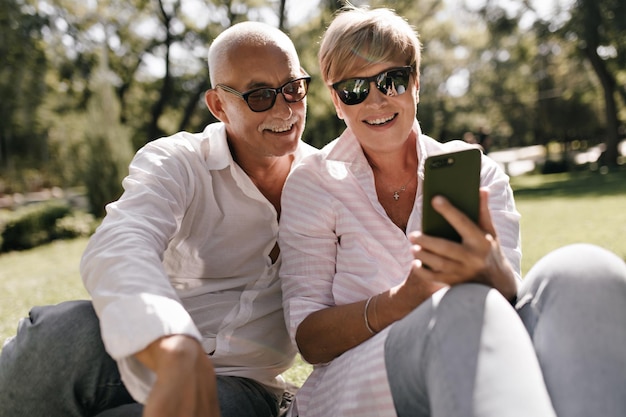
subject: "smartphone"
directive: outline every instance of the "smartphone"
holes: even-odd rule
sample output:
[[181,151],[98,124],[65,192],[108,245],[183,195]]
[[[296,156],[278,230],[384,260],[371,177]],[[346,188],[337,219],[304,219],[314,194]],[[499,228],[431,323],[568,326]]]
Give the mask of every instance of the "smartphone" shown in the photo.
[[453,205],[464,213],[474,222],[478,222],[480,174],[481,166],[481,150],[472,148],[466,150],[431,156],[426,159],[425,164],[423,191],[423,203],[422,232],[428,235],[440,237],[459,242],[461,238],[455,229],[437,212],[433,208],[431,204],[432,198],[437,195],[441,195],[447,198]]

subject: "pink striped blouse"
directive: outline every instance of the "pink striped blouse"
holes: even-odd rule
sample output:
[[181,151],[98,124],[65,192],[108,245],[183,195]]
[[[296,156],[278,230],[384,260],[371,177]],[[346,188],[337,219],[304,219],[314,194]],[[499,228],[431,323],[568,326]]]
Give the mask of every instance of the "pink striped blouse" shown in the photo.
[[[354,135],[347,129],[341,137],[329,144],[320,152],[304,160],[289,177],[283,193],[279,239],[282,256],[281,276],[286,323],[293,342],[299,324],[311,313],[328,307],[360,301],[386,290],[402,282],[408,274],[412,257],[407,236],[389,219],[377,198],[372,171]],[[296,397],[297,409],[300,417],[357,416],[396,416],[388,384],[384,358],[384,344],[388,328],[327,364],[316,366]],[[481,186],[489,189],[490,197],[489,206],[502,248],[519,277],[521,258],[519,220],[508,178],[492,159],[482,156]],[[440,143],[420,133],[417,148],[419,164],[417,194],[407,230],[421,230],[423,162],[427,156],[465,148],[471,145],[459,141]]]

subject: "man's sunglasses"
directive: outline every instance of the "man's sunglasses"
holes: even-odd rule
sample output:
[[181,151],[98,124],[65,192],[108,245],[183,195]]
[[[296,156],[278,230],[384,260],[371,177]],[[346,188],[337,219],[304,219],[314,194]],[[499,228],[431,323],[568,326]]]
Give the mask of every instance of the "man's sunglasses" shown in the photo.
[[371,82],[375,83],[377,89],[382,93],[388,96],[395,96],[400,95],[406,92],[408,88],[412,71],[412,66],[407,66],[389,69],[371,77],[355,78],[346,79],[332,84],[332,88],[336,91],[341,101],[347,105],[355,105],[364,101],[367,97],[370,91]]
[[308,88],[311,78],[310,76],[305,76],[288,82],[277,88],[264,87],[255,89],[242,93],[232,88],[222,84],[216,86],[243,99],[247,104],[250,109],[254,112],[263,112],[270,109],[274,106],[278,93],[282,94],[286,102],[293,103],[303,100],[307,94]]

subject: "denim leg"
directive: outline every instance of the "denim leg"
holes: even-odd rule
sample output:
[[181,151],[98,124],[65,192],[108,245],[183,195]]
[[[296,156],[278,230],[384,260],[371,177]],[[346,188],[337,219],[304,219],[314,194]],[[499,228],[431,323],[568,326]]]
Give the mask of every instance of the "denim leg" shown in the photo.
[[273,417],[277,416],[279,407],[278,399],[260,384],[252,380],[245,378],[230,376],[217,376],[218,397],[220,402],[220,409],[222,417]]
[[528,335],[514,310],[497,291],[479,284],[463,284],[437,293],[406,317],[391,327],[385,346],[385,357],[389,381],[398,417],[446,417],[491,416],[495,417],[528,416],[553,417],[554,415]]
[[606,250],[587,244],[577,244],[564,247],[549,254],[538,262],[526,276],[518,296],[517,309],[531,336],[543,372],[547,387],[558,415],[565,417],[586,417],[590,416],[621,417],[626,415],[626,265],[623,260]]
[[[28,317],[20,322],[17,335],[4,346],[0,356],[0,417],[26,416],[31,417],[141,417],[143,406],[134,402],[123,385],[115,361],[106,353],[101,339],[98,320],[90,301],[72,301],[53,306],[34,307]],[[278,412],[278,399],[258,383],[249,379],[229,376],[218,376],[217,385],[222,417],[275,417]]]
[[143,409],[143,405],[138,403],[131,403],[106,410],[96,415],[95,417],[142,417]]
[[[217,376],[217,382],[218,396],[220,404],[221,417],[277,417],[278,407],[277,399],[259,384],[249,379],[231,376]],[[121,406],[100,413],[95,417],[141,417],[143,409],[143,405],[135,403]]]
[[33,417],[69,417],[92,416],[103,410],[117,405],[133,402],[122,383],[115,363],[105,351],[100,335],[98,320],[89,301],[71,301],[52,306],[36,307],[31,310],[29,317],[20,321],[16,336],[4,346],[0,356],[0,417],[28,416]]

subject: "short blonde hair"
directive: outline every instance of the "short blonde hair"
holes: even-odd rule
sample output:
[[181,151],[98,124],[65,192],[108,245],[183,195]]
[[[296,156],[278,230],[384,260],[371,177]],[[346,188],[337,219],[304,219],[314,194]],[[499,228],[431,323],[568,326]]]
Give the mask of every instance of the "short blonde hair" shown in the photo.
[[370,9],[366,8],[357,8],[349,3],[340,10],[324,34],[318,56],[322,77],[327,85],[345,79],[347,75],[365,65],[372,63],[396,60],[400,60],[413,67],[414,75],[418,76],[421,54],[421,46],[417,32],[405,19],[396,14],[393,10],[385,8]]

